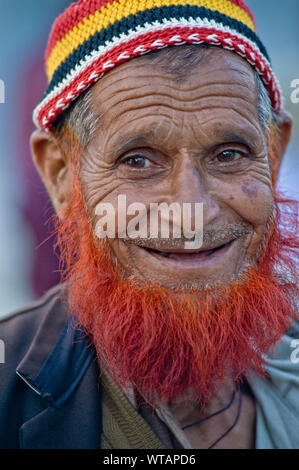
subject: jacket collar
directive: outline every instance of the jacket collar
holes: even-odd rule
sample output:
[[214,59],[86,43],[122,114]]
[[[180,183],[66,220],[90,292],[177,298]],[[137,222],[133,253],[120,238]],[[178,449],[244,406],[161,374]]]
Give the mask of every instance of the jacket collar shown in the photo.
[[75,320],[67,312],[67,305],[62,299],[64,295],[60,286],[50,292],[45,300],[46,315],[35,336],[27,353],[17,367],[16,373],[32,390],[48,403],[56,407],[61,407],[74,391],[96,355],[94,350],[85,331],[78,329],[75,324]]
[[102,423],[102,413],[99,369],[94,349],[91,345],[85,332],[76,328],[74,321],[67,312],[67,305],[63,302],[61,289],[56,289],[47,295],[45,299],[36,306],[43,319],[27,353],[16,369],[17,374],[36,394],[26,394],[25,404],[22,413],[27,418],[19,429],[19,446],[23,449],[99,449],[101,445]]

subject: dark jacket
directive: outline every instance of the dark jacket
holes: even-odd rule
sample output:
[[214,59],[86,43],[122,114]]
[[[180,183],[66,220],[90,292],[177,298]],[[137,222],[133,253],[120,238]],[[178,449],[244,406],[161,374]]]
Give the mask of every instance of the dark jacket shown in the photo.
[[99,449],[101,444],[101,405],[99,371],[94,351],[86,335],[73,327],[74,323],[67,313],[66,305],[61,299],[62,290],[59,286],[50,291],[39,301],[28,308],[0,319],[0,338],[5,344],[5,362],[0,364],[0,449]]
[[[62,287],[55,287],[40,300],[28,308],[0,319],[0,340],[4,342],[5,350],[5,364],[0,363],[0,449],[101,449],[102,417],[100,374],[94,350],[85,333],[75,328],[66,304],[62,300]],[[297,359],[298,352],[296,348],[299,335],[299,323],[295,323],[277,344],[274,351],[266,357],[267,361],[266,370],[268,375],[267,379],[251,374],[250,385],[255,397],[257,407],[256,448],[261,449],[287,448],[299,449],[299,363]]]

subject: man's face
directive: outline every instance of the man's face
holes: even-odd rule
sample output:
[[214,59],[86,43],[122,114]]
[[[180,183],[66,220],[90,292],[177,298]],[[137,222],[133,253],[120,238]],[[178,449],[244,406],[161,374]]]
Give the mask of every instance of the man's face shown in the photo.
[[118,195],[126,195],[127,205],[137,202],[149,207],[150,203],[203,203],[203,229],[209,235],[199,253],[173,249],[165,257],[165,251],[170,251],[170,245],[155,243],[155,252],[122,239],[110,239],[109,243],[120,267],[126,274],[145,280],[154,280],[166,287],[220,283],[226,284],[243,272],[248,265],[255,265],[272,214],[273,200],[267,137],[258,118],[258,92],[253,70],[243,59],[232,53],[215,48],[205,61],[196,66],[184,81],[141,58],[122,65],[103,77],[92,89],[94,114],[100,115],[98,131],[81,158],[81,181],[85,200],[94,231],[98,217],[95,213],[99,203],[111,203],[117,212]]
[[[216,385],[229,375],[235,380],[251,371],[263,373],[263,354],[280,338],[295,317],[294,300],[297,290],[297,277],[293,275],[292,250],[297,244],[288,230],[281,232],[273,212],[280,213],[277,197],[273,202],[271,178],[268,157],[268,140],[257,116],[258,98],[255,76],[250,66],[235,54],[215,48],[183,81],[161,67],[151,65],[145,57],[127,63],[111,71],[92,88],[93,110],[100,117],[97,131],[82,155],[71,147],[71,152],[79,158],[80,171],[73,173],[73,161],[69,153],[61,150],[62,145],[43,133],[34,134],[32,142],[35,160],[58,212],[62,215],[57,228],[61,259],[66,267],[65,278],[68,283],[68,300],[70,311],[90,334],[99,354],[99,360],[106,363],[115,380],[121,384],[134,383],[140,394],[150,401],[167,401],[191,393],[204,403],[211,397]],[[98,209],[100,203],[110,203],[117,211],[119,194],[125,196],[129,205],[137,202],[149,207],[150,203],[203,203],[204,244],[200,253],[173,252],[166,257],[120,238],[109,239],[110,250],[97,239]],[[289,136],[290,122],[285,121],[277,147],[282,155]],[[157,239],[154,248],[161,252],[170,247],[173,240]],[[281,266],[279,279],[276,274],[276,266]],[[179,289],[190,285],[196,289]],[[151,239],[144,241],[152,248]],[[217,283],[217,290],[208,287]]]

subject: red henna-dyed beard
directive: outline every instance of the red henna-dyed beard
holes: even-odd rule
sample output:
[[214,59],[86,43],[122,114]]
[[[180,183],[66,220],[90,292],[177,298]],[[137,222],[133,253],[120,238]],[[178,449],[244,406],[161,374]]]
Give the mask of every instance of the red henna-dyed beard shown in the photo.
[[[210,400],[217,385],[223,381],[228,375],[237,381],[252,371],[258,374],[264,374],[263,354],[279,340],[296,316],[297,277],[294,273],[298,241],[287,228],[279,229],[278,223],[291,222],[291,214],[287,211],[285,222],[278,207],[292,203],[292,215],[297,209],[297,204],[290,201],[276,199],[277,217],[264,244],[264,252],[258,267],[251,267],[240,280],[231,282],[229,286],[217,287],[217,293],[213,289],[181,291],[170,290],[154,283],[136,282],[131,279],[123,279],[106,246],[95,242],[79,189],[75,189],[64,221],[58,225],[58,243],[62,259],[66,266],[65,279],[68,283],[68,299],[71,312],[76,315],[79,324],[87,330],[97,350],[100,361],[108,367],[110,372],[119,385],[125,386],[130,382],[144,399],[150,403],[170,401],[191,392],[203,404]],[[275,275],[274,264],[280,265],[279,273]]]

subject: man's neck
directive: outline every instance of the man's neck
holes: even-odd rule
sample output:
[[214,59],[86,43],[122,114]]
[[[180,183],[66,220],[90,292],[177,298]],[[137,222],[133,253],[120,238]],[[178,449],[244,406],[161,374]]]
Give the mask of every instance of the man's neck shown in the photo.
[[246,381],[241,387],[237,387],[233,381],[229,379],[217,390],[212,400],[206,406],[202,407],[189,395],[166,405],[161,408],[164,415],[173,420],[175,424],[178,428],[182,429],[191,447],[200,449],[212,447],[217,448],[255,448],[255,423],[256,417],[255,400]]

